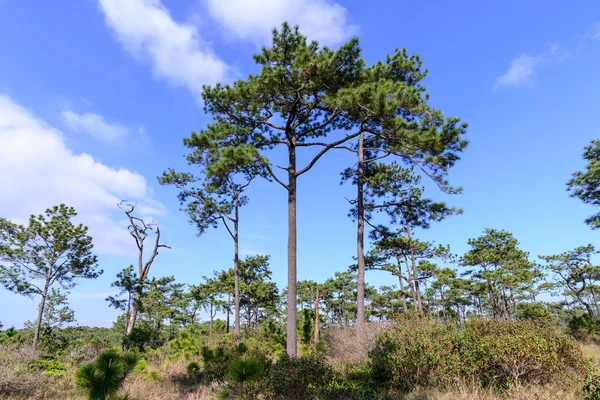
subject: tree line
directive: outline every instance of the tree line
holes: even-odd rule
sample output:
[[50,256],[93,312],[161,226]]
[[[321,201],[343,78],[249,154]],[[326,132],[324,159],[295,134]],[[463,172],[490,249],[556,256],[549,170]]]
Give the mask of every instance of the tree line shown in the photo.
[[[225,228],[232,240],[232,266],[192,286],[175,282],[174,277],[150,278],[150,270],[163,244],[159,225],[136,216],[136,204],[118,203],[129,222],[128,228],[137,249],[137,262],[119,273],[113,285],[120,293],[107,299],[111,306],[123,311],[123,335],[131,335],[139,320],[157,330],[168,327],[174,331],[196,321],[200,310],[207,314],[211,332],[217,315],[226,315],[226,329],[237,335],[256,329],[261,321],[274,320],[286,325],[287,354],[296,356],[298,339],[317,338],[320,324],[355,325],[361,330],[368,319],[388,320],[403,312],[427,313],[460,323],[471,316],[512,319],[532,312],[540,303],[540,294],[548,293],[561,296],[564,307],[581,307],[592,318],[598,318],[598,270],[593,264],[594,246],[588,245],[558,255],[545,255],[534,261],[511,233],[490,228],[468,242],[470,249],[462,256],[453,255],[447,246],[418,239],[418,232],[463,211],[433,199],[424,190],[430,185],[447,194],[459,194],[463,190],[450,184],[447,176],[467,146],[466,126],[459,118],[447,117],[429,104],[430,96],[422,83],[427,74],[419,57],[401,49],[370,65],[362,57],[358,39],[353,39],[335,50],[310,42],[295,29],[285,24],[273,33],[272,44],[253,57],[260,71],[229,85],[204,86],[203,107],[212,122],[183,140],[192,172],[168,169],[157,179],[161,185],[176,187],[182,208],[202,236],[211,228]],[[65,306],[67,291],[81,278],[94,279],[102,273],[92,252],[92,239],[83,225],[74,225],[75,210],[61,204],[30,220],[27,227],[0,218],[0,281],[10,291],[41,298],[35,328],[34,346],[41,331],[57,314],[63,323],[73,319]],[[356,264],[322,283],[297,280],[297,180],[333,151],[349,152],[356,161],[340,168],[341,182],[355,186],[356,196],[349,200],[349,215],[356,223]],[[271,280],[268,255],[239,259],[239,228],[243,221],[243,206],[248,203],[247,190],[258,179],[266,179],[286,190],[288,209],[288,281],[281,291]],[[600,142],[595,141],[585,149],[586,170],[575,173],[568,185],[571,194],[590,204],[600,205],[598,190]],[[378,270],[390,273],[397,284],[374,288],[365,283],[365,271]],[[286,162],[280,166],[271,159],[278,148],[285,153]],[[586,221],[594,228],[600,226],[598,213]],[[299,165],[299,156],[309,161]]]

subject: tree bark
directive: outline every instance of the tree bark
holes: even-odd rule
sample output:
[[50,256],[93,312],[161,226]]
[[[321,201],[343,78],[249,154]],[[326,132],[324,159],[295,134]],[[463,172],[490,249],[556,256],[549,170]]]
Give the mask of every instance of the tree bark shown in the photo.
[[137,305],[140,301],[140,297],[141,297],[139,292],[135,292],[137,293],[134,293],[134,300],[132,305],[126,332],[127,335],[131,334],[132,330],[134,327],[136,322],[138,310]]
[[49,281],[47,278],[41,297],[42,297],[39,305],[38,316],[36,321],[35,332],[34,330],[33,348],[36,349],[39,339],[40,335],[41,325],[46,300],[49,287]]
[[213,325],[213,303],[211,300],[210,305],[210,314],[209,331],[209,335],[212,335]]
[[234,332],[236,336],[240,336],[240,301],[239,278],[239,201],[240,200],[236,199],[235,210],[234,233],[234,292],[235,314],[235,321]]
[[287,311],[287,352],[290,357],[296,357],[297,353],[297,229],[297,223],[296,218],[297,212],[296,208],[297,204],[296,191],[297,178],[296,171],[296,149],[294,144],[290,143],[289,150],[288,183],[288,280]]
[[[416,295],[416,300],[415,311],[422,311],[421,294],[419,289],[417,269],[416,258],[414,250],[411,244],[411,259],[412,269],[413,281],[413,285]],[[407,222],[406,226],[408,239],[412,239],[411,231],[409,223]]]
[[406,299],[406,294],[404,289],[404,285],[401,268],[401,261],[397,256],[396,258],[398,266],[398,271],[399,275],[398,275],[401,294],[402,298],[403,308],[404,313],[408,312],[408,309]]
[[411,294],[413,302],[413,308],[416,313],[418,310],[418,303],[416,295],[416,288],[414,285],[415,280],[412,274],[412,269],[409,263],[408,259],[409,258],[405,256],[405,261],[407,272],[407,283],[409,286],[411,290]]
[[358,139],[358,155],[357,178],[357,260],[358,264],[357,287],[357,324],[359,336],[364,327],[365,321],[365,269],[364,246],[364,205],[363,190],[364,168],[364,134],[361,132]]
[[319,289],[317,286],[316,290],[315,309],[315,317],[314,338],[314,342],[316,345],[319,340],[320,332],[319,310]]
[[226,333],[229,333],[230,323],[230,299],[231,295],[228,291],[228,300],[227,307],[226,326]]

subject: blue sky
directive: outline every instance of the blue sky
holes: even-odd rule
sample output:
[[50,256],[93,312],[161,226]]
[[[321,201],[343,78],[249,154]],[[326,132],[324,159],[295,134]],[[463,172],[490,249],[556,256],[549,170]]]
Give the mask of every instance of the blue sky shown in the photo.
[[[174,275],[181,282],[198,283],[203,275],[231,266],[232,243],[225,230],[214,230],[199,238],[179,209],[175,189],[158,186],[155,178],[166,168],[186,169],[182,138],[207,124],[199,99],[202,84],[230,82],[257,70],[250,56],[269,41],[269,30],[286,20],[299,26],[308,37],[333,47],[358,34],[367,62],[374,62],[400,46],[420,55],[430,73],[426,82],[433,104],[449,116],[458,116],[469,123],[469,146],[450,176],[451,182],[464,188],[464,194],[446,199],[433,190],[428,193],[466,211],[418,235],[449,245],[459,255],[467,249],[466,239],[478,236],[486,227],[510,230],[532,255],[561,252],[582,244],[598,242],[599,236],[582,222],[594,210],[569,197],[564,186],[572,172],[584,166],[580,156],[584,145],[600,136],[597,120],[600,88],[600,2],[579,0],[576,8],[544,1],[460,2],[353,1],[235,0],[132,0],[32,1],[0,0],[0,216],[18,221],[62,201],[77,208],[80,221],[90,226],[104,275],[96,281],[84,281],[71,293],[71,302],[81,325],[109,326],[117,314],[104,301],[117,272],[135,261],[135,252],[116,202],[123,198],[139,202],[143,214],[160,222],[165,242],[175,249],[161,253],[152,268],[154,276]],[[339,172],[353,161],[344,154],[332,154],[299,181],[299,279],[324,280],[351,264],[355,248],[354,224],[346,215],[353,188],[339,185]],[[286,199],[284,190],[274,183],[258,182],[249,189],[250,204],[241,211],[241,253],[272,255],[273,278],[283,287],[286,280]],[[35,303],[0,288],[0,322],[17,326],[36,316]],[[367,282],[377,286],[395,282],[389,275],[374,272],[367,275]]]

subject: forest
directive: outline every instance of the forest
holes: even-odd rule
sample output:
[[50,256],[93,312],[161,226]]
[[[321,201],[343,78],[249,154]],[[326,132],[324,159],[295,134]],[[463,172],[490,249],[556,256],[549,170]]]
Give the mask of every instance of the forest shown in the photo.
[[[530,254],[513,233],[490,226],[482,232],[473,232],[465,254],[455,254],[441,236],[434,242],[418,237],[426,230],[452,216],[459,219],[463,211],[439,199],[459,198],[463,189],[452,184],[452,170],[469,144],[468,124],[433,107],[423,81],[428,74],[419,56],[397,48],[382,60],[368,64],[356,38],[332,50],[308,39],[295,27],[284,24],[272,34],[271,44],[253,56],[259,72],[226,84],[205,85],[202,91],[202,105],[211,122],[195,133],[182,133],[187,171],[163,166],[158,183],[176,199],[201,240],[216,229],[227,233],[232,263],[188,283],[171,274],[156,278],[152,271],[170,269],[161,263],[161,254],[175,244],[157,222],[146,218],[138,202],[125,199],[115,205],[126,222],[133,248],[130,265],[119,271],[102,271],[88,227],[77,223],[78,211],[67,204],[48,204],[45,213],[33,216],[24,224],[0,217],[0,279],[3,289],[34,300],[31,317],[22,329],[0,325],[0,397],[10,399],[485,399],[600,399],[600,266],[594,264],[599,250],[589,242],[559,254]],[[310,182],[313,167],[336,151],[351,154],[355,163],[339,166],[341,184],[352,187],[354,197],[346,200],[348,217],[355,223],[356,245],[353,264],[322,281],[298,279],[298,223],[299,181]],[[273,280],[269,254],[243,255],[240,250],[249,187],[259,180],[268,180],[273,191],[284,191],[287,203],[287,241],[287,285],[279,285]],[[69,300],[70,291],[83,281],[115,274],[105,305],[120,312],[111,329],[77,325]],[[586,167],[558,185],[566,185],[565,194],[597,208],[600,204],[600,139],[582,149]],[[371,271],[387,274],[389,284],[377,287],[368,282]],[[600,228],[600,215],[590,206],[589,228]]]

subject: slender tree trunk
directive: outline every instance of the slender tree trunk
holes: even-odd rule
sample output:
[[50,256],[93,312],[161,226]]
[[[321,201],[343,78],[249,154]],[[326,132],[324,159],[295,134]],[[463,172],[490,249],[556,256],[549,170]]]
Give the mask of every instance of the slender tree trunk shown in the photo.
[[236,336],[240,336],[240,301],[239,278],[239,201],[236,197],[235,208],[234,235],[234,293],[235,313],[234,317],[235,319],[234,332]]
[[418,310],[418,304],[416,294],[416,289],[414,285],[414,279],[411,272],[411,267],[409,263],[408,259],[405,255],[405,263],[407,271],[407,283],[409,286],[411,290],[411,294],[413,302],[413,308],[416,313]]
[[297,236],[296,205],[297,201],[296,194],[296,186],[297,182],[296,169],[296,149],[294,143],[290,143],[289,150],[288,183],[288,280],[287,313],[287,352],[290,357],[295,357],[297,354],[297,253]]
[[[421,294],[419,288],[418,280],[417,267],[416,258],[413,246],[411,244],[411,261],[412,267],[413,283],[414,289],[416,293],[416,301],[417,303],[415,309],[417,311],[422,311],[421,298]],[[411,231],[409,223],[407,221],[406,225],[408,240],[412,239]]]
[[401,261],[397,256],[396,259],[398,267],[398,271],[399,275],[398,275],[402,301],[404,313],[408,312],[407,304],[406,300],[406,296],[402,274]]
[[139,303],[140,299],[140,293],[136,291],[134,294],[134,300],[132,305],[126,332],[127,335],[131,334],[132,330],[134,327],[136,322],[137,316],[138,311],[136,303],[140,304]]
[[365,322],[365,269],[364,246],[364,205],[363,190],[364,168],[364,134],[361,133],[358,140],[358,155],[357,178],[357,260],[358,264],[357,287],[357,325],[360,338]]
[[[125,337],[127,334],[128,324],[130,316],[131,310],[132,296],[130,293],[128,296],[128,302],[125,320]],[[193,323],[193,320],[192,321]]]
[[317,286],[316,290],[315,309],[315,317],[314,338],[314,342],[316,345],[319,340],[320,332],[319,310],[319,289]]
[[49,279],[47,279],[45,284],[44,289],[41,295],[41,299],[39,305],[38,316],[36,321],[35,332],[34,330],[33,348],[35,349],[39,340],[42,320],[45,306],[45,302],[46,300],[49,287]]
[[440,298],[442,314],[444,321],[448,320],[447,319],[446,312],[446,307],[443,289],[443,287],[440,287]]
[[511,298],[511,300],[513,308],[513,316],[516,315],[517,309],[517,305],[515,297],[513,288],[510,288],[509,290]]
[[590,286],[590,290],[592,297],[592,298],[596,312],[597,315],[600,315],[600,310],[595,291],[593,287],[591,281],[589,285]]
[[501,292],[502,296],[503,305],[504,309],[504,318],[507,320],[511,319],[510,318],[510,314],[509,310],[508,299],[505,292],[505,288],[503,288]]
[[213,303],[211,300],[210,305],[210,316],[209,331],[209,335],[212,335],[213,325]]
[[231,295],[228,291],[228,300],[227,307],[226,326],[226,333],[229,333],[230,323],[230,305]]

